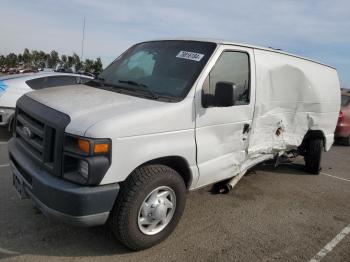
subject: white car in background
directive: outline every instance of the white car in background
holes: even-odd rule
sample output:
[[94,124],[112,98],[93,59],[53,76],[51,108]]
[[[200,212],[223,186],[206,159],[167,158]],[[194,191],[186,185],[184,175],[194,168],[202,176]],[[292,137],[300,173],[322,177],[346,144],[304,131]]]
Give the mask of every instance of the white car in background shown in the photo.
[[19,98],[26,93],[30,91],[59,86],[64,86],[71,85],[82,84],[92,79],[92,77],[83,75],[66,73],[50,72],[43,72],[39,73],[20,74],[14,75],[7,75],[0,77],[0,126],[9,126],[9,131],[11,128],[15,111],[16,103]]

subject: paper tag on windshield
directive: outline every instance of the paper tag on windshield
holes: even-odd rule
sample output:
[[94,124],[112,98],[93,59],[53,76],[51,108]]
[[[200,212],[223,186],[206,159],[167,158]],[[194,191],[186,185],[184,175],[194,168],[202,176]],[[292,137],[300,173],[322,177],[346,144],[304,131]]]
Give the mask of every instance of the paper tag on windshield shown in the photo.
[[195,61],[199,62],[204,56],[204,54],[197,53],[185,51],[180,51],[177,55],[176,57],[179,58],[181,58]]

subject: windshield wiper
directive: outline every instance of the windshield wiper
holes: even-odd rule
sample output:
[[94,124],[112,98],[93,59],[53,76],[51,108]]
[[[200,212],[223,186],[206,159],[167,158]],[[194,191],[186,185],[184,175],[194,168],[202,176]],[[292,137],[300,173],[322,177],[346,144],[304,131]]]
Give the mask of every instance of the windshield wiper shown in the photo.
[[[159,99],[159,97],[156,93],[149,89],[149,88],[146,84],[140,83],[130,80],[120,80],[117,82],[122,83],[132,85],[140,87],[142,87],[142,89],[141,90],[146,92],[150,94],[154,99]],[[137,89],[133,88],[134,91],[140,90],[141,89]]]
[[136,82],[132,80],[120,80],[117,82],[121,83],[132,84],[130,85],[141,86],[147,88],[149,87],[145,84]]
[[93,79],[92,79],[86,83],[90,83],[90,82],[95,84],[99,84],[99,86],[103,87],[104,85],[104,83],[105,79],[103,78],[98,78],[100,77]]

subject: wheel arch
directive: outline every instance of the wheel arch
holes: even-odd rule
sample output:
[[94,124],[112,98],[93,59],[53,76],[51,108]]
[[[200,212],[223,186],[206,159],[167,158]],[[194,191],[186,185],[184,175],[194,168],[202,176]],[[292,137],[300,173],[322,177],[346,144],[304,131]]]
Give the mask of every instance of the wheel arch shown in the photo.
[[321,130],[308,130],[303,139],[302,143],[300,147],[301,149],[305,148],[305,143],[310,139],[312,139],[317,138],[322,139],[323,145],[323,147],[326,151],[327,143],[327,139],[324,132]]
[[193,181],[193,175],[189,165],[186,159],[180,156],[173,155],[175,156],[170,156],[162,157],[150,160],[138,166],[136,169],[143,166],[158,164],[167,166],[173,169],[181,176],[185,183],[187,189],[189,189],[190,188]]
[[308,138],[320,138],[324,140],[325,139],[325,135],[323,131],[321,130],[308,130],[308,132],[307,132],[304,138],[305,140],[305,137]]

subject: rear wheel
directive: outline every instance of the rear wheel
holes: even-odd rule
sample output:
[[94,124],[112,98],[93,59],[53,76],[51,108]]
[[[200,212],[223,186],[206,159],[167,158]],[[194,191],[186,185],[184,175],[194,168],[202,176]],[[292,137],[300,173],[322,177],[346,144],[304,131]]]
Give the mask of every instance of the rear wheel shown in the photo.
[[184,181],[176,171],[166,166],[160,165],[150,165],[136,169],[124,183],[111,215],[111,224],[112,230],[119,241],[132,250],[140,250],[148,248],[159,243],[167,238],[175,228],[183,213],[186,199],[186,189]]
[[350,136],[348,137],[347,137],[343,139],[345,147],[346,146],[350,146]]
[[323,148],[323,140],[320,138],[310,138],[306,143],[304,159],[305,161],[306,169],[309,173],[314,174],[319,174],[319,173],[321,169],[321,159]]

